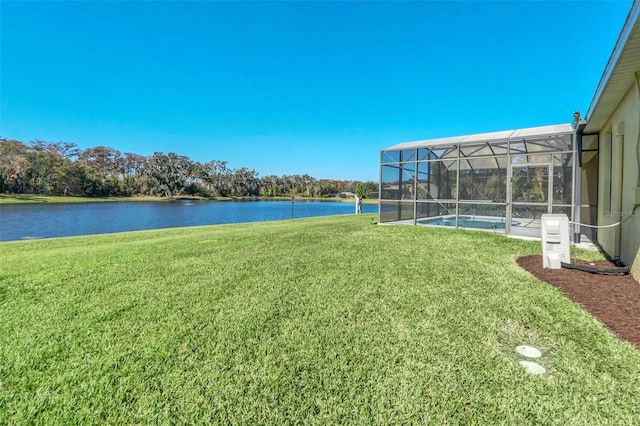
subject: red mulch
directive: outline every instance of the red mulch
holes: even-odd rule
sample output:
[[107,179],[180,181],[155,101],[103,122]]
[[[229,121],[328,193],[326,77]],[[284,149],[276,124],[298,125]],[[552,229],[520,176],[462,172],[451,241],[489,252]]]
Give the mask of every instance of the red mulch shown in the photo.
[[[640,284],[630,275],[604,275],[569,269],[547,269],[543,268],[542,256],[538,255],[517,258],[518,264],[537,278],[558,288],[569,298],[578,303],[587,311],[602,323],[612,332],[633,344],[640,350]],[[615,265],[609,261],[585,262],[578,259],[577,264],[604,269],[616,269]]]

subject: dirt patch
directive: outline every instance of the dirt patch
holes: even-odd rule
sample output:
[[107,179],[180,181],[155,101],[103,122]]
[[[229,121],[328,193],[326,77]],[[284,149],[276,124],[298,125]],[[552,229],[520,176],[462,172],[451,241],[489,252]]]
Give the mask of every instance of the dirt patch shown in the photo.
[[[579,304],[587,311],[606,326],[612,332],[633,344],[640,350],[640,284],[630,275],[604,275],[569,269],[547,269],[543,268],[542,256],[538,255],[517,258],[518,264],[537,278],[558,288],[568,297]],[[594,267],[602,269],[616,269],[615,265],[609,261],[586,262],[578,260],[576,264]]]

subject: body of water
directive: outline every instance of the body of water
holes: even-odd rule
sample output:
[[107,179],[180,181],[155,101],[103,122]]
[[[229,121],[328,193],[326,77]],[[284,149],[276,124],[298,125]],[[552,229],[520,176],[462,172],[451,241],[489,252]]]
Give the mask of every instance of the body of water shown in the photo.
[[[97,234],[141,230],[232,223],[280,220],[295,218],[355,213],[354,203],[324,201],[302,201],[296,200],[293,204],[289,201],[220,201],[126,202],[56,204],[0,204],[0,241]],[[363,213],[376,213],[379,206],[364,204],[362,208]]]

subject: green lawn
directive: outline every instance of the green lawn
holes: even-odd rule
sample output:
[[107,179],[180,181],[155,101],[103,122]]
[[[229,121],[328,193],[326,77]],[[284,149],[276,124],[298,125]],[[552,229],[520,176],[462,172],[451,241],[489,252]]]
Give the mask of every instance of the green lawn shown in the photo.
[[84,203],[105,202],[128,201],[162,201],[166,199],[159,197],[145,196],[123,197],[88,197],[66,196],[54,196],[31,194],[14,194],[10,195],[4,194],[0,194],[0,204],[12,204],[35,203]]
[[[213,226],[0,244],[0,424],[231,424],[536,424],[639,424],[640,352],[606,331],[601,324],[554,288],[538,281],[515,265],[516,256],[539,252],[539,243],[515,240],[488,233],[401,226],[371,226],[372,215],[352,215],[265,223]],[[526,342],[544,351],[540,362],[549,372],[540,376],[530,375],[520,366],[513,347]]]

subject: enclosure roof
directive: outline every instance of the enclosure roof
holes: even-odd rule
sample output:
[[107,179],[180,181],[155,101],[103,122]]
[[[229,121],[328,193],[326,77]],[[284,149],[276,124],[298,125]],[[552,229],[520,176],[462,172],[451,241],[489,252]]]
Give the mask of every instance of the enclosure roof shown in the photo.
[[552,125],[514,130],[501,131],[495,132],[443,138],[416,141],[400,143],[384,149],[385,150],[396,150],[439,146],[459,144],[467,145],[467,144],[505,141],[509,139],[534,138],[541,138],[563,134],[569,134],[573,133],[573,127],[569,124]]
[[632,85],[634,84],[635,74],[640,68],[640,22],[637,18],[640,14],[640,2],[636,0],[633,4],[599,83],[586,116],[588,122],[585,128],[584,133],[594,133],[600,131],[608,119]]

